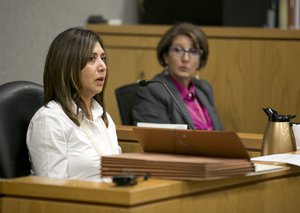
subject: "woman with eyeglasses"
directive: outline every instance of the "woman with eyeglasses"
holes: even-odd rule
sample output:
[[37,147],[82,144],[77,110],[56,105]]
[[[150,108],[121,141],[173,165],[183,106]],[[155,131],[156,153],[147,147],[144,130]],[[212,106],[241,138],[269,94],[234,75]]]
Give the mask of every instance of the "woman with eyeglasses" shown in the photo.
[[171,27],[162,37],[157,47],[157,57],[159,62],[164,68],[163,72],[155,76],[152,80],[162,82],[167,86],[177,101],[181,109],[179,109],[162,83],[151,83],[144,87],[139,87],[135,97],[132,111],[135,124],[139,122],[154,123],[179,124],[189,124],[189,128],[200,130],[222,130],[223,126],[216,109],[214,101],[213,90],[211,86],[206,80],[199,79],[197,72],[206,66],[209,53],[208,42],[205,33],[198,27],[189,23],[180,23]]

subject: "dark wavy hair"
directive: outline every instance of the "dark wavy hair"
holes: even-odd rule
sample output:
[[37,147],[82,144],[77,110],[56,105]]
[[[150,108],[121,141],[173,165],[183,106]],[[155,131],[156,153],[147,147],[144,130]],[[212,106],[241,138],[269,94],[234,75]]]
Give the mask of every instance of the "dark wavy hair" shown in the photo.
[[162,36],[162,37],[157,47],[157,58],[159,62],[163,67],[167,65],[165,61],[164,56],[168,54],[170,46],[171,46],[173,41],[176,36],[180,35],[184,35],[190,38],[191,38],[194,47],[200,49],[204,52],[203,53],[199,59],[199,64],[198,71],[206,65],[208,59],[209,51],[208,43],[206,35],[203,30],[196,26],[192,24],[188,23],[178,23],[174,25]]
[[[79,91],[81,87],[80,78],[80,73],[87,63],[96,43],[99,42],[103,49],[104,49],[103,43],[99,35],[90,30],[79,27],[75,27],[66,30],[58,35],[51,44],[45,61],[43,81],[44,87],[44,105],[46,106],[49,101],[53,100],[60,104],[62,108],[67,115],[76,125],[80,126],[80,120],[83,119],[79,117],[79,109],[80,107],[87,116],[87,111],[79,95]],[[108,122],[104,102],[104,96],[105,84],[103,90],[93,98],[103,107],[103,113],[102,118],[108,127]],[[74,102],[76,103],[77,108],[74,112]]]

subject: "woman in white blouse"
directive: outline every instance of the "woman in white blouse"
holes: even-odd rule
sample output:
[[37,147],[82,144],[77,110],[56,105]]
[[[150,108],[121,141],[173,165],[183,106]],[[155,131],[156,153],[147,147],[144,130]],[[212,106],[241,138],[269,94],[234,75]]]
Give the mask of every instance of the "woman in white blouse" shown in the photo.
[[32,175],[62,178],[92,180],[100,180],[101,176],[101,156],[121,153],[121,149],[118,145],[115,124],[105,109],[103,96],[107,77],[106,54],[104,50],[102,41],[97,34],[89,30],[81,28],[71,28],[57,35],[51,45],[46,60],[44,70],[44,106],[37,111],[30,122],[27,133],[27,144],[32,165]]

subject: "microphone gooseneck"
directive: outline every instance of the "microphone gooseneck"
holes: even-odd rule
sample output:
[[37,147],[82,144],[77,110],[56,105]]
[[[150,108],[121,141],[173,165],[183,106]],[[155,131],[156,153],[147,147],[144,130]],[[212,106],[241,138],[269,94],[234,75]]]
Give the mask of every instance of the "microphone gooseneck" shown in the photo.
[[179,104],[174,96],[170,90],[164,82],[156,80],[140,80],[138,83],[139,86],[143,86],[144,87],[151,83],[158,83],[163,85],[163,86],[166,90],[179,110],[180,110],[181,114],[183,117],[186,123],[190,129],[195,130],[195,129],[186,116],[182,110]]

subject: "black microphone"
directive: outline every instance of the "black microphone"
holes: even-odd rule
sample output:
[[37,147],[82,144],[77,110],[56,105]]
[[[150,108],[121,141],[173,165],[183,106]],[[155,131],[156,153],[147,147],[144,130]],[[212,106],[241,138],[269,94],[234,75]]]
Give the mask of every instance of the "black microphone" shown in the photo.
[[192,124],[191,124],[186,116],[183,112],[179,104],[174,96],[170,90],[164,82],[156,80],[140,80],[138,83],[139,86],[143,86],[144,87],[151,83],[159,83],[163,85],[163,86],[169,94],[179,110],[180,110],[181,114],[183,117],[185,121],[189,127],[190,129],[195,130],[195,129]]

